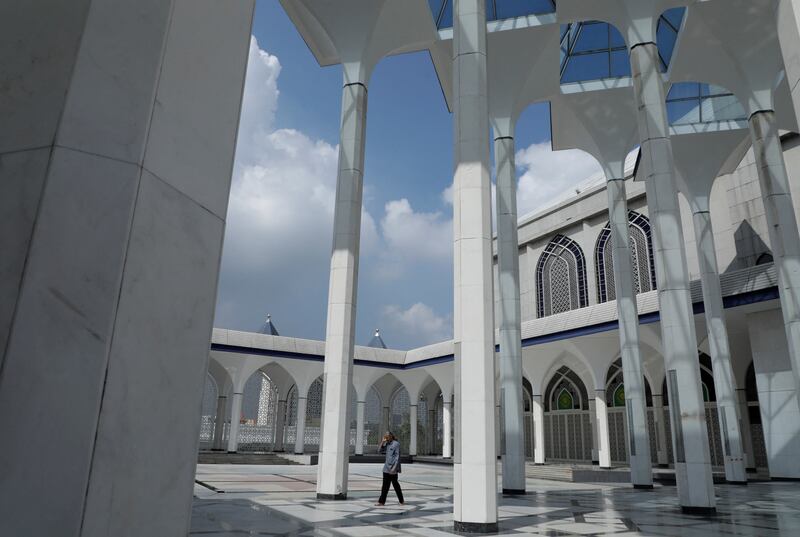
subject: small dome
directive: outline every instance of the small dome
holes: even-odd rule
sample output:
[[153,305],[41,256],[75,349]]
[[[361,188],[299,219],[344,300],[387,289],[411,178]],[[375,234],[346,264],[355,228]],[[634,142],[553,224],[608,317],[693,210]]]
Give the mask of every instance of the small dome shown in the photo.
[[380,330],[375,328],[375,332],[373,337],[368,344],[368,347],[386,349],[387,347],[380,335]]
[[271,320],[271,315],[268,314],[265,322],[259,331],[259,333],[263,334],[268,335],[278,336],[279,334],[276,328]]

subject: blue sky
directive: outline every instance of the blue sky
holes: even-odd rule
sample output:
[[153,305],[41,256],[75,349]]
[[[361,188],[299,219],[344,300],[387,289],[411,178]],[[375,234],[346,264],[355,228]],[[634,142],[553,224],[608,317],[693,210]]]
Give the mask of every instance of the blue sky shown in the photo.
[[[331,233],[341,95],[341,70],[338,66],[321,69],[276,0],[258,0],[245,93],[218,298],[215,326],[255,331],[269,312],[282,335],[318,339],[324,339]],[[452,208],[445,194],[452,181],[452,121],[427,52],[386,58],[376,67],[369,88],[362,251],[359,279],[356,340],[359,345],[368,342],[374,328],[381,328],[386,343],[392,348],[409,348],[449,338],[452,334]],[[549,147],[549,109],[545,103],[529,107],[518,122],[517,136],[520,213],[530,212],[598,170],[595,162],[584,154],[572,152],[551,153]]]

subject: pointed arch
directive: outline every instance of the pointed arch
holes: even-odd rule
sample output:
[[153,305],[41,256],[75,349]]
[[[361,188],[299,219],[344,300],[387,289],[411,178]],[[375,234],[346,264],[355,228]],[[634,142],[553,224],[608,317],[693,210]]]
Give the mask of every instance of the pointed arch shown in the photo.
[[537,313],[539,318],[576,309],[582,308],[588,305],[585,257],[581,248],[574,240],[559,234],[548,243],[538,261],[536,273],[537,297]]
[[[605,388],[605,395],[606,403],[609,408],[614,407],[621,407],[625,406],[625,392],[621,357],[612,363],[607,372]],[[652,407],[653,403],[651,387],[646,375],[644,378],[645,394],[646,407]]]
[[[628,215],[629,229],[629,237],[634,286],[636,294],[642,293],[656,289],[656,280],[651,229],[649,220],[646,216],[634,211],[629,211]],[[602,303],[616,299],[616,294],[612,255],[613,244],[611,238],[610,221],[601,231],[598,237],[595,248],[595,261],[597,285],[598,303]]]
[[567,366],[562,366],[556,372],[550,380],[545,391],[544,403],[546,412],[565,410],[589,410],[589,396],[586,386],[580,376]]

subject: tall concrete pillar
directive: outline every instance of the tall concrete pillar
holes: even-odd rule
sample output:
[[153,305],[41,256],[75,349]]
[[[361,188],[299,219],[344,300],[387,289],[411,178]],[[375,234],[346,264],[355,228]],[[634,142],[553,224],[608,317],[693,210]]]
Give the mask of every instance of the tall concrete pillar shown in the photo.
[[502,489],[504,494],[525,494],[525,455],[522,384],[520,285],[519,280],[519,257],[516,191],[515,144],[512,136],[500,136],[495,139],[497,228],[499,298],[498,302],[500,351],[500,390],[505,448],[502,457]]
[[243,393],[235,393],[234,391],[230,407],[230,424],[228,440],[228,452],[233,453],[237,452],[238,446],[240,422],[242,413]]
[[795,113],[798,117],[798,121],[800,124],[800,0],[780,0],[776,11],[778,32],[785,69],[785,75],[787,79],[794,105]]
[[599,464],[598,434],[597,429],[597,408],[595,398],[589,398],[589,416],[592,433],[592,448],[591,450],[592,464]]
[[356,426],[356,431],[355,454],[358,455],[363,455],[364,451],[364,445],[365,409],[366,401],[357,401]]
[[459,208],[454,240],[460,246],[454,264],[460,269],[458,314],[460,354],[459,404],[460,428],[460,468],[454,469],[454,527],[459,532],[491,532],[497,530],[497,488],[495,434],[495,392],[491,195],[491,184],[489,166],[489,135],[486,66],[486,16],[484,0],[457,0],[454,5],[454,78],[454,109],[455,157],[454,204]]
[[417,421],[418,423],[417,411],[418,409],[416,404],[410,405],[409,418],[410,435],[409,446],[409,455],[413,456],[417,455]]
[[753,448],[752,435],[752,429],[749,414],[749,408],[747,399],[746,390],[742,388],[737,388],[736,394],[739,407],[739,413],[741,426],[740,427],[743,444],[743,448],[745,455],[745,463],[747,469],[755,469],[756,465]]
[[657,450],[657,462],[660,467],[667,467],[669,463],[668,450],[666,436],[667,431],[666,426],[665,409],[663,403],[663,396],[660,394],[652,394],[653,402],[654,419]]
[[[4,2],[0,19],[0,157],[0,430],[4,431],[2,489],[9,492],[0,503],[0,534],[77,536],[184,535],[188,533],[196,453],[208,352],[254,1],[246,0],[227,7],[211,0],[179,0],[158,2],[11,0]],[[53,440],[58,439],[58,456],[53,456]]]
[[543,400],[541,395],[532,395],[532,413],[534,432],[534,464],[541,465],[545,464],[545,424]]
[[596,411],[597,433],[597,440],[599,460],[599,466],[602,468],[611,468],[610,443],[610,437],[609,432],[607,407],[604,390],[596,390],[594,399],[594,403]]
[[230,407],[231,412],[230,419],[230,424],[228,440],[228,453],[234,453],[238,451],[239,433],[242,415],[243,397],[243,393],[233,393],[233,395]]
[[275,421],[275,433],[273,445],[273,450],[277,452],[284,452],[285,422],[287,401],[285,400],[279,400],[277,405]]
[[629,223],[625,179],[612,177],[607,182],[607,190],[615,290],[618,316],[620,347],[626,404],[627,438],[627,449],[631,471],[631,482],[635,488],[653,488],[652,467],[647,421],[644,380],[639,342],[639,323],[630,246]]
[[795,389],[800,397],[800,237],[790,190],[790,186],[774,111],[759,111],[750,116],[750,130],[768,226],[774,261],[778,274],[780,299],[784,325],[788,344],[789,358],[794,376]]
[[352,82],[346,76],[343,89],[338,173],[334,217],[334,234],[330,273],[324,371],[323,429],[321,433],[318,474],[317,497],[323,499],[346,499],[349,454],[350,392],[352,384],[355,337],[356,302],[359,260],[367,102],[367,88],[364,82]]
[[641,142],[641,154],[647,174],[646,180],[647,198],[653,232],[663,349],[669,396],[679,502],[684,511],[702,513],[716,512],[707,430],[699,369],[697,363],[696,338],[679,206],[672,150],[666,113],[665,92],[661,77],[658,50],[654,42],[632,44],[630,52],[635,97],[637,102],[639,131]]
[[306,413],[307,411],[307,397],[298,397],[297,406],[296,428],[296,432],[294,452],[296,454],[304,454],[305,440]]
[[800,479],[800,413],[797,406],[800,395],[794,387],[787,343],[781,323],[781,312],[777,309],[747,313],[747,327],[750,338],[766,453],[770,477],[795,480]]
[[212,448],[215,451],[221,451],[223,447],[224,425],[226,420],[227,400],[227,396],[218,396],[217,405],[215,418]]
[[452,458],[452,403],[449,401],[443,401],[442,444],[442,457],[447,458]]
[[382,431],[380,432],[381,436],[386,432],[390,430],[390,407],[386,406],[382,408],[382,421],[381,423]]
[[693,224],[700,269],[708,337],[720,429],[722,435],[726,480],[730,483],[745,484],[747,479],[744,452],[740,426],[741,421],[736,396],[736,389],[723,304],[710,211],[695,211],[693,215]]
[[436,412],[434,408],[430,408],[429,412],[427,424],[428,427],[427,434],[426,450],[428,455],[435,455],[435,434],[436,416]]

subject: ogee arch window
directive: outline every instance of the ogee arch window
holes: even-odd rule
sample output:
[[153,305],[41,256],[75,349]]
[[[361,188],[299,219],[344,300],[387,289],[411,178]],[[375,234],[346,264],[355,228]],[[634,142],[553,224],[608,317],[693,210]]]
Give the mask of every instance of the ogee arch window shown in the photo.
[[[656,279],[650,221],[643,215],[634,211],[629,211],[629,238],[635,293],[638,294],[656,289]],[[616,294],[612,255],[612,242],[610,232],[610,222],[600,232],[595,249],[595,260],[597,284],[598,303],[602,303],[616,299]]]
[[538,299],[537,312],[539,318],[588,306],[585,257],[579,245],[571,239],[562,235],[557,235],[548,244],[538,261],[536,278]]

